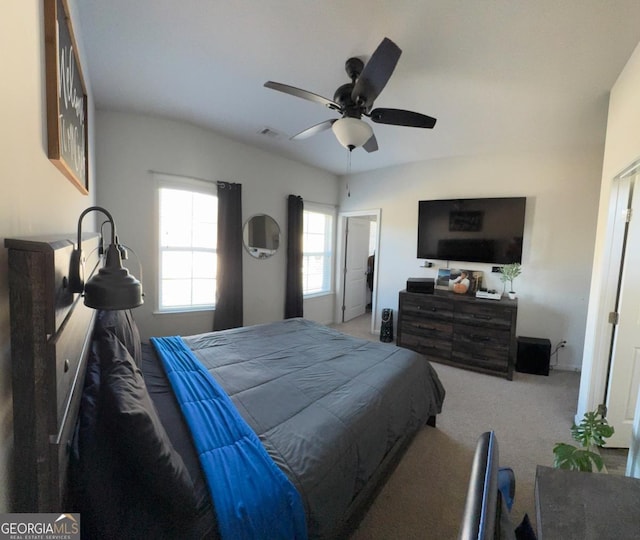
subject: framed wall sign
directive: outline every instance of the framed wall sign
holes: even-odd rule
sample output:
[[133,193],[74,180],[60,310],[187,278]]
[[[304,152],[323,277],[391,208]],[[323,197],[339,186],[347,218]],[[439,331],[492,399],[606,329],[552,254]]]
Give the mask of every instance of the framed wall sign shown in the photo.
[[66,0],[44,0],[44,6],[47,120],[48,157],[61,172],[84,194],[88,194],[89,185],[88,170],[88,132],[87,95],[72,25]]

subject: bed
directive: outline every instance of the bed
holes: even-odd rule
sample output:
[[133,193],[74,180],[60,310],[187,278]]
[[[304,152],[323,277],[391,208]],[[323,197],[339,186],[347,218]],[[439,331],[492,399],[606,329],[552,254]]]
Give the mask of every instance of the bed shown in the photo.
[[[300,499],[309,538],[335,538],[348,536],[417,430],[440,413],[445,393],[430,363],[416,353],[389,345],[356,339],[303,318],[177,338],[212,383],[221,387],[230,403]],[[60,357],[55,345],[64,342],[67,330],[74,329],[73,377],[53,379],[56,389],[45,392],[47,399],[63,400],[65,413],[51,425],[42,425],[35,416],[21,420],[34,424],[27,431],[35,436],[36,444],[16,437],[17,454],[26,443],[28,459],[47,463],[27,480],[40,487],[20,493],[21,511],[80,511],[84,536],[100,537],[157,538],[213,538],[221,536],[220,512],[195,441],[161,348],[154,344],[141,344],[130,312],[91,312],[76,298],[66,298],[67,308],[51,332],[36,337],[45,347],[31,345],[28,362],[37,368],[14,367],[20,379],[29,379],[47,357]],[[25,340],[18,337],[29,325],[31,334],[39,309],[23,316],[25,292],[48,273],[64,272],[64,265],[67,243],[32,240],[26,243],[6,243],[10,250],[12,349],[14,365],[23,363]],[[11,268],[33,251],[47,254],[40,269],[27,278],[13,275]],[[58,295],[45,294],[39,301],[55,314]],[[26,396],[14,396],[22,407],[34,394],[28,391]],[[36,411],[48,405],[39,397]]]

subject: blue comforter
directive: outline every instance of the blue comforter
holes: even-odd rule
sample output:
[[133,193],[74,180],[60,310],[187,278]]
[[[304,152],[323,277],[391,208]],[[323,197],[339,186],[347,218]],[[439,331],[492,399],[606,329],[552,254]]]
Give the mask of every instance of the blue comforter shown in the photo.
[[192,435],[215,506],[220,532],[223,539],[303,539],[307,537],[303,504],[296,489],[269,456],[257,436],[241,417],[227,395],[179,337],[151,339],[162,361]]

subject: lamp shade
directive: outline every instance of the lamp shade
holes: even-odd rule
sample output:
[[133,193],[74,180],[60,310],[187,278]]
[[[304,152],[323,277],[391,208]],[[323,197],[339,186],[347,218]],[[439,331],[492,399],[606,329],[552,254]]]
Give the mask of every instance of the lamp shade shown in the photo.
[[84,285],[84,302],[86,306],[96,309],[111,310],[121,310],[134,308],[143,304],[142,285],[127,269],[123,268],[119,249],[116,244],[111,244],[107,251],[105,265]]
[[332,124],[332,129],[336,137],[342,146],[350,150],[363,145],[372,137],[373,131],[370,125],[362,120],[357,118],[347,117],[343,117]]

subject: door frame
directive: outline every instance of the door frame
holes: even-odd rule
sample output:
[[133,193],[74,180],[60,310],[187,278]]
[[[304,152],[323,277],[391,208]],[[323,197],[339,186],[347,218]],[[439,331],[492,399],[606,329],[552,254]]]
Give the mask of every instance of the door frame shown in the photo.
[[[602,261],[600,265],[599,288],[594,289],[592,283],[592,291],[597,293],[594,308],[597,314],[593,323],[593,340],[589,342],[585,341],[585,348],[583,354],[583,365],[577,411],[575,418],[576,423],[580,422],[585,412],[595,410],[605,401],[607,389],[614,326],[608,321],[609,313],[615,310],[620,282],[620,274],[623,262],[622,257],[625,228],[616,217],[618,212],[622,211],[622,200],[627,208],[628,201],[629,183],[631,178],[640,172],[640,159],[638,159],[613,178],[609,195],[609,203]],[[590,329],[588,325],[587,336]]]
[[358,217],[375,216],[377,225],[375,244],[374,278],[373,283],[371,321],[371,333],[375,335],[377,326],[378,276],[379,274],[381,218],[381,208],[377,209],[339,212],[338,216],[337,231],[336,254],[336,295],[334,321],[339,322],[342,320],[342,299],[344,295],[344,271],[346,239],[346,225],[348,217]]
[[[346,283],[342,290],[341,313],[340,322],[344,322],[367,314],[367,274],[371,225],[374,221],[372,216],[359,217],[350,215],[346,219],[347,233],[344,251],[345,263],[343,270],[343,279]],[[355,305],[351,304],[354,299],[354,291],[357,298],[361,299],[363,303],[357,303],[359,315],[353,315]],[[362,287],[357,287],[353,279],[362,281]],[[354,235],[358,236],[359,242],[354,240]],[[345,318],[349,309],[349,319]]]

